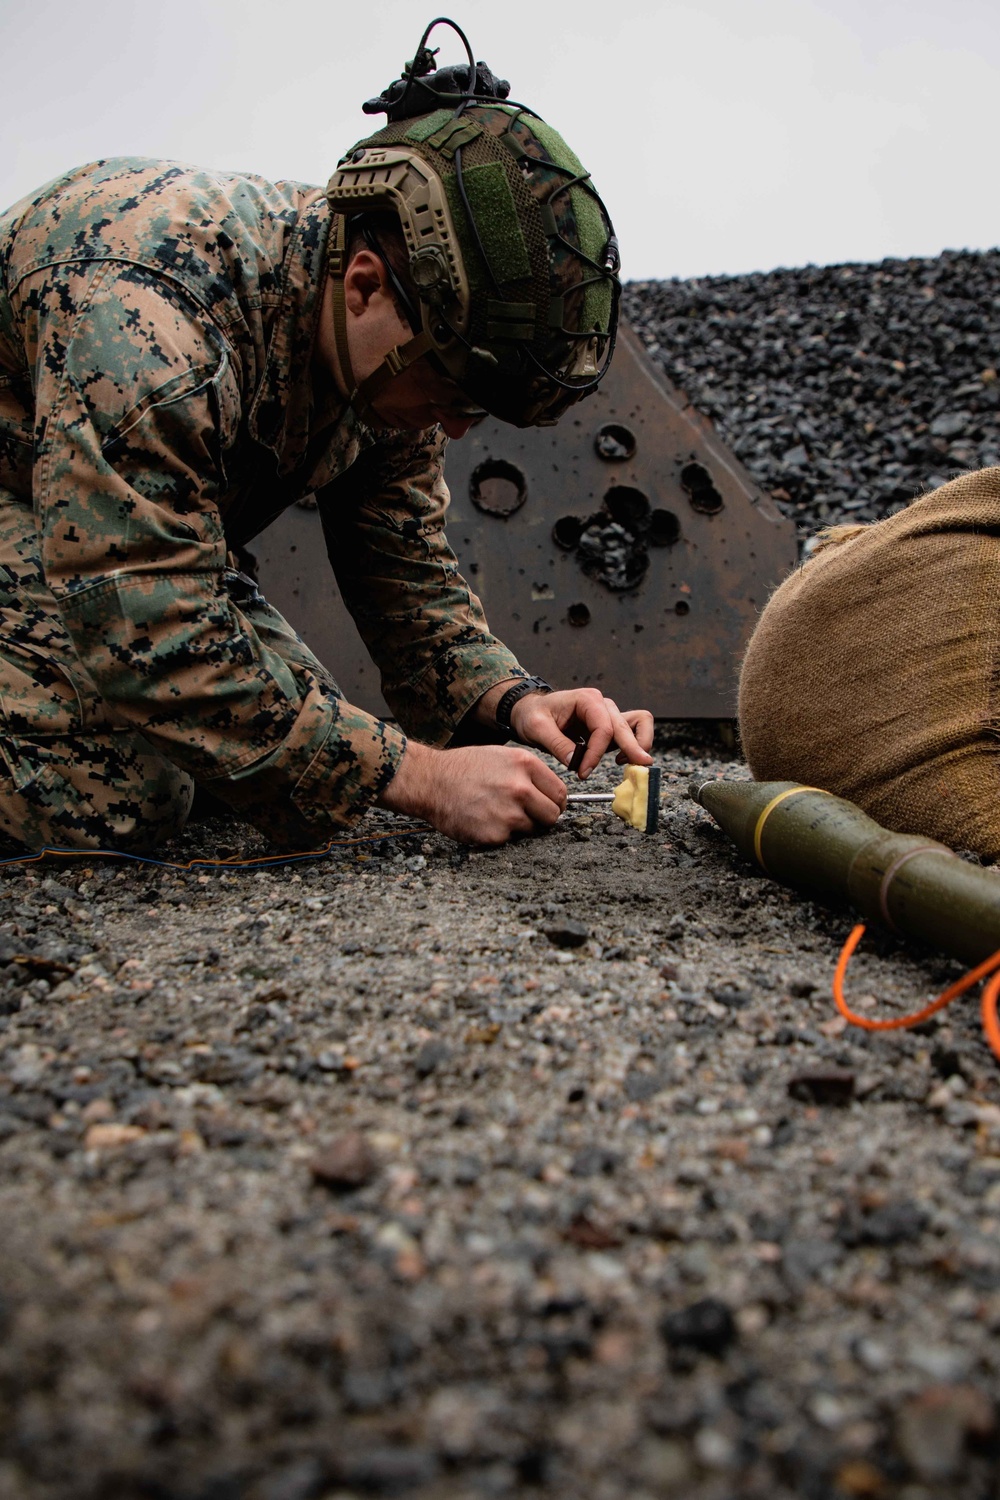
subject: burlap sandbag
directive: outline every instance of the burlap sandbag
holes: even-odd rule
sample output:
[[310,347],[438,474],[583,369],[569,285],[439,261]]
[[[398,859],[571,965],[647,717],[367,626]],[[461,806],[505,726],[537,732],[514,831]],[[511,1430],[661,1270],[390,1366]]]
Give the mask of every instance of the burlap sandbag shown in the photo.
[[837,533],[779,587],[766,605],[747,649],[740,680],[739,713],[743,745],[752,772],[758,780],[795,780],[823,788],[856,802],[881,824],[897,831],[926,834],[950,845],[1000,859],[1000,468],[990,468],[949,483],[882,522]]

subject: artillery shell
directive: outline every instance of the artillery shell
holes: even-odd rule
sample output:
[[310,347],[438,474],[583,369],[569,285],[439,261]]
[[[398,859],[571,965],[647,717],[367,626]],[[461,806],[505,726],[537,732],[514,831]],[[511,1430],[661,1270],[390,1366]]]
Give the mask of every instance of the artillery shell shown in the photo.
[[1000,948],[1000,878],[993,872],[960,859],[944,845],[921,836],[894,833],[881,827],[853,804],[821,790],[787,782],[740,782],[719,780],[690,787],[692,797],[706,808],[742,851],[772,877],[818,896],[845,898],[867,917],[974,965]]

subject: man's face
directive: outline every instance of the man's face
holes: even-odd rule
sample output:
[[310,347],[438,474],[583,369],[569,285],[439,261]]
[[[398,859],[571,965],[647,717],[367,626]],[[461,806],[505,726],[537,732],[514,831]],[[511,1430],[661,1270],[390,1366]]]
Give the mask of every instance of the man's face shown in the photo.
[[456,439],[463,437],[471,427],[484,418],[485,413],[474,406],[455,383],[436,370],[425,355],[394,378],[373,403],[373,411],[389,428],[421,430],[439,423],[449,438]]
[[[352,257],[345,278],[347,329],[354,379],[360,383],[377,368],[392,349],[407,344],[413,335],[388,288],[380,259],[364,249]],[[373,410],[387,429],[420,431],[439,423],[450,438],[462,438],[484,415],[457,386],[424,356],[392,379],[373,403]],[[348,394],[333,335],[332,288],[327,282],[317,338],[317,358],[334,379],[344,395]]]

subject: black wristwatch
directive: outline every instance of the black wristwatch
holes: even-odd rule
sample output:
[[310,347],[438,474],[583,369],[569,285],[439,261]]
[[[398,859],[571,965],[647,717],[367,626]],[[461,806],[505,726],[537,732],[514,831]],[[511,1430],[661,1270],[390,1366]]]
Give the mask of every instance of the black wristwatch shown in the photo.
[[495,713],[495,721],[498,728],[507,733],[512,733],[511,720],[511,713],[515,704],[523,697],[532,692],[553,692],[553,687],[540,677],[528,677],[517,681],[503,694],[497,705]]

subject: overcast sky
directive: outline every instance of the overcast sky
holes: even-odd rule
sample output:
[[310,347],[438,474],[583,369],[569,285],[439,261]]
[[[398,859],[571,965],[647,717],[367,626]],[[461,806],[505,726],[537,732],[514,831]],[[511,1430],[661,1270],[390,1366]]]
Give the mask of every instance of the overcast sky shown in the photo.
[[[997,99],[1000,95],[1000,2],[993,0],[709,0],[652,4],[634,0],[533,0],[515,5],[455,0],[452,11],[478,55],[513,84],[513,97],[528,103],[561,131],[591,171],[618,228],[626,277],[641,278],[730,273],[792,265],[936,254],[945,247],[987,248],[1000,243],[995,156]],[[101,155],[141,154],[312,182],[325,181],[342,150],[371,128],[360,103],[397,75],[435,11],[412,0],[368,0],[367,5],[300,0],[87,0],[0,0],[0,50],[4,63],[0,204],[5,206],[64,169]],[[463,59],[457,40],[441,29],[441,63]]]

